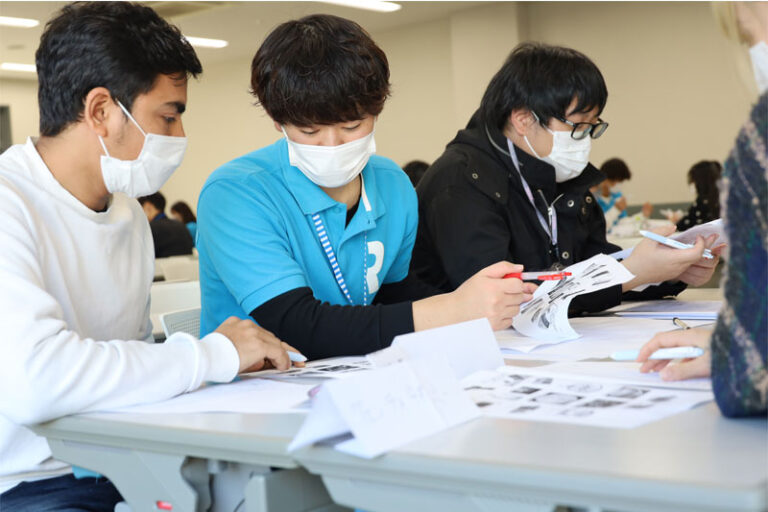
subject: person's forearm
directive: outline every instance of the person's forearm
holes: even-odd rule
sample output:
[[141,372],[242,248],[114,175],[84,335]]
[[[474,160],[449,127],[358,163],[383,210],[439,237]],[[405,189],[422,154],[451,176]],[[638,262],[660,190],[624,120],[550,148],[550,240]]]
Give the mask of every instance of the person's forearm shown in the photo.
[[441,294],[414,302],[413,305],[413,317],[414,331],[419,331],[451,324],[459,321],[456,314],[451,298],[451,294]]

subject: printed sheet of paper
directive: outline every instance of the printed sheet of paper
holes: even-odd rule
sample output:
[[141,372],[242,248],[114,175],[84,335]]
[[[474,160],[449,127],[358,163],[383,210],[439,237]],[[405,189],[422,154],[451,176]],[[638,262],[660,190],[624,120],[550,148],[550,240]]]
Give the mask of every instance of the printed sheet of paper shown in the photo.
[[383,366],[399,361],[424,357],[426,360],[436,354],[445,354],[452,369],[458,379],[479,370],[494,369],[504,364],[494,333],[487,319],[484,318],[398,336],[394,339],[391,347],[372,353],[367,356],[374,366]]
[[335,445],[335,449],[360,457],[371,458],[409,442],[438,432],[478,416],[480,412],[463,391],[445,356],[439,354],[427,360],[417,359],[393,364],[367,372],[362,372],[345,379],[330,381],[323,385],[307,418],[289,447],[289,451],[349,432],[354,436]]
[[723,303],[723,300],[705,301],[650,300],[646,301],[623,304],[609,310],[619,316],[665,319],[679,318],[685,320],[716,320]]
[[163,414],[209,412],[268,413],[300,412],[293,408],[308,399],[308,392],[313,386],[278,382],[249,377],[244,377],[237,381],[225,384],[210,384],[195,391],[181,395],[165,401],[110,410],[110,412],[131,413],[150,413]]
[[[544,360],[575,361],[590,358],[602,358],[609,357],[613,351],[639,349],[657,333],[679,329],[671,320],[609,316],[571,318],[570,323],[581,336],[577,339],[571,340],[551,341],[535,339],[522,335],[511,329],[495,332],[496,338],[505,358],[515,358],[515,353],[534,356]],[[688,321],[689,325],[695,327],[711,324],[711,321]]]
[[711,378],[698,378],[679,381],[663,381],[658,372],[642,373],[638,370],[642,363],[632,362],[600,361],[580,361],[578,362],[557,362],[541,368],[549,372],[560,374],[564,376],[570,376],[595,377],[608,380],[613,380],[627,384],[670,389],[679,389],[701,391],[712,391]]
[[[288,449],[293,450],[321,441],[336,441],[335,449],[357,456],[370,458],[414,440],[440,431],[479,416],[480,412],[460,385],[459,379],[477,370],[491,370],[502,366],[504,362],[489,323],[485,318],[397,337],[392,346],[368,355],[371,366],[370,371],[356,372],[346,378],[327,381],[314,399],[310,413]],[[351,438],[342,440],[332,439],[350,432]]]
[[351,356],[309,361],[304,368],[293,367],[287,371],[272,370],[257,372],[253,376],[264,379],[300,384],[318,384],[330,379],[339,379],[348,377],[358,372],[369,370],[371,366],[368,360],[363,356]]
[[573,274],[559,281],[547,281],[540,285],[530,302],[523,305],[513,321],[513,325],[516,331],[537,340],[555,342],[578,338],[579,334],[572,328],[568,318],[568,307],[574,297],[626,282],[634,277],[624,266],[608,255],[599,254],[587,260],[573,265],[564,270]]
[[[697,225],[685,231],[673,234],[668,238],[689,244],[695,244],[697,236],[701,236],[705,238],[713,234],[717,235],[712,247],[716,247],[721,244],[728,242],[723,229],[722,219],[717,219],[704,224]],[[626,259],[632,254],[634,247],[630,247],[611,254],[609,255],[617,260]]]
[[546,367],[536,368],[521,368],[505,367],[496,371],[479,372],[464,379],[462,383],[484,415],[511,419],[565,423],[614,428],[634,428],[687,410],[713,399],[712,392],[665,389],[624,383],[593,377],[565,376],[558,373],[546,371]]

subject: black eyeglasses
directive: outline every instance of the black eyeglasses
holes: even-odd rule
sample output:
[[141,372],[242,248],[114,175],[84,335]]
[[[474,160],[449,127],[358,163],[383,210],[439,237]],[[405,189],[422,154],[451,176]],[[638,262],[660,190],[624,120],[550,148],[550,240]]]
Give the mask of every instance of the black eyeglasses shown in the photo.
[[597,139],[605,132],[609,125],[608,123],[604,122],[598,117],[599,122],[594,124],[585,122],[574,123],[563,118],[555,118],[572,127],[571,137],[576,140],[581,140],[589,136],[593,139]]

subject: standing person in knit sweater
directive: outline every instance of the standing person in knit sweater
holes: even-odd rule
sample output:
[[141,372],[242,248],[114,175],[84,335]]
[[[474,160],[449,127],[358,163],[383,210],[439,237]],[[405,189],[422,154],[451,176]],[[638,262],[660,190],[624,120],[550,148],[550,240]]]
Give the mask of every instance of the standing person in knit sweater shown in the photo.
[[67,415],[162,400],[195,389],[204,381],[229,382],[238,372],[263,368],[266,359],[282,370],[290,366],[285,344],[252,322],[229,319],[201,341],[182,333],[173,334],[164,344],[153,344],[148,302],[154,269],[152,239],[147,221],[135,197],[156,192],[180,163],[187,145],[180,117],[186,107],[188,75],[196,76],[203,70],[193,49],[180,33],[148,7],[121,2],[68,4],[47,25],[35,56],[39,83],[40,137],[10,148],[0,156],[0,326],[0,391],[0,510],[19,512],[72,510],[111,511],[122,497],[106,478],[74,478],[70,465],[53,459],[47,442],[25,426]]
[[[725,302],[714,330],[696,329],[663,333],[656,336],[643,347],[638,360],[644,362],[641,371],[660,371],[664,380],[678,380],[711,375],[715,398],[723,414],[729,416],[765,415],[768,408],[768,306],[766,287],[768,276],[768,156],[768,68],[768,3],[733,3],[743,41],[749,44],[755,74],[761,94],[748,119],[739,132],[735,145],[724,165],[720,205],[724,211],[725,230],[731,246],[725,276]],[[668,365],[668,361],[648,361],[649,355],[659,347],[694,345],[712,349],[700,357],[674,365]]]

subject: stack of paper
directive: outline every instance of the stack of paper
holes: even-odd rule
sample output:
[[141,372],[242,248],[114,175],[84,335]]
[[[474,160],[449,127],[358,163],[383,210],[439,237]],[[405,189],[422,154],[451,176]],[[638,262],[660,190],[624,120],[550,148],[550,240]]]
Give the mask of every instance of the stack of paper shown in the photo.
[[616,315],[624,317],[649,318],[662,319],[671,319],[676,317],[685,320],[716,320],[719,312],[722,307],[723,301],[686,301],[664,300],[653,300],[636,303],[628,303],[616,308],[612,310]]
[[558,281],[547,281],[540,285],[529,302],[522,305],[518,314],[513,321],[513,326],[517,332],[536,339],[554,342],[576,339],[580,335],[571,327],[568,317],[568,308],[570,303],[576,296],[589,293],[629,281],[634,277],[624,266],[609,256],[603,254],[599,254],[591,258],[564,269],[573,275]]

